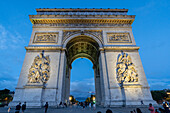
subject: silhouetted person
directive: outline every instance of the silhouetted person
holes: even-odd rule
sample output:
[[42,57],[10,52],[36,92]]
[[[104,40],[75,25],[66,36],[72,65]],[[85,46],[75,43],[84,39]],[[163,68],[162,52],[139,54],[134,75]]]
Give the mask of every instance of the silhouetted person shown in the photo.
[[48,106],[48,102],[47,101],[44,107],[45,107],[45,113],[47,113]]
[[134,108],[133,113],[136,113],[135,109]]
[[163,104],[163,106],[165,113],[170,113],[169,107],[166,106],[166,104]]
[[62,102],[60,102],[59,107],[63,107],[62,104]]
[[15,113],[19,113],[21,108],[21,102],[16,106]]
[[165,113],[165,110],[161,108],[159,108],[160,113]]
[[65,103],[64,104],[64,105],[67,109],[67,104]]
[[159,113],[157,109],[156,108],[155,113]]
[[141,105],[144,105],[143,101],[141,99]]
[[22,113],[24,113],[24,112],[26,109],[26,102],[24,102],[24,104],[22,106]]
[[136,108],[136,112],[138,113],[142,113],[140,109],[138,108]]
[[103,113],[100,111],[96,112],[99,113]]
[[106,113],[111,113],[113,112],[109,109],[107,109]]

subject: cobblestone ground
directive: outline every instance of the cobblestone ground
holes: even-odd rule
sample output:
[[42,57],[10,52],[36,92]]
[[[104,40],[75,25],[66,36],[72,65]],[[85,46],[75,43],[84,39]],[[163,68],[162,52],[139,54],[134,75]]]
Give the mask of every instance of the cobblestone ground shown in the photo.
[[[133,110],[136,108],[128,108],[124,107],[120,108],[108,108],[97,107],[95,110],[91,109],[91,110],[88,108],[83,109],[79,107],[80,108],[74,107],[70,107],[66,108],[49,108],[47,113],[97,113],[99,111],[103,112],[101,113],[106,113],[106,111],[107,109],[111,109],[113,112],[114,113],[131,113],[129,112]],[[44,108],[27,108],[25,112],[23,113],[44,113]],[[148,110],[148,108],[143,108],[145,107],[141,108],[140,108],[142,112],[143,113],[151,113]],[[0,109],[0,113],[7,113],[7,109],[9,108],[5,108],[1,107]],[[15,113],[15,109],[13,108],[12,108],[10,113]],[[19,112],[21,113],[21,111]]]

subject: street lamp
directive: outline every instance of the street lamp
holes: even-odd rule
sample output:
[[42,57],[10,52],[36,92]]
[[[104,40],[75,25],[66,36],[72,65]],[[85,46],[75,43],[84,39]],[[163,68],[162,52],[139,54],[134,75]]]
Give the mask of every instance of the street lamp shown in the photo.
[[70,102],[72,100],[72,96],[70,96],[69,99]]

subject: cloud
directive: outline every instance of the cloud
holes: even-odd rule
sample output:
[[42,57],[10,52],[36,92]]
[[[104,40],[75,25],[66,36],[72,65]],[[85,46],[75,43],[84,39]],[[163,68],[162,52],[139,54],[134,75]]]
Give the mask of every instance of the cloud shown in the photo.
[[170,84],[169,86],[170,82],[170,79],[148,79],[148,82],[150,86],[151,90],[159,90],[166,89],[170,89]]
[[18,32],[14,32],[13,30],[13,33],[6,29],[4,26],[0,25],[0,50],[5,49],[9,49],[7,48],[14,49],[15,49],[19,47],[19,44],[24,43],[25,43],[24,39]]
[[8,89],[12,90],[10,89],[14,90],[17,84],[17,81],[9,80],[0,80],[0,89],[6,89],[4,88]]
[[2,89],[7,88],[11,90],[14,90],[17,84],[18,79],[21,68],[23,61],[22,61],[24,57],[22,56],[24,55],[22,50],[24,50],[20,48],[23,48],[23,44],[25,44],[25,42],[24,37],[23,37],[17,32],[15,30],[11,31],[7,29],[7,28],[0,24],[0,54],[1,58],[0,67],[0,89]]
[[87,97],[91,95],[90,92],[95,92],[94,78],[89,78],[91,79],[85,79],[81,81],[77,81],[71,82],[70,94],[74,96],[75,97]]

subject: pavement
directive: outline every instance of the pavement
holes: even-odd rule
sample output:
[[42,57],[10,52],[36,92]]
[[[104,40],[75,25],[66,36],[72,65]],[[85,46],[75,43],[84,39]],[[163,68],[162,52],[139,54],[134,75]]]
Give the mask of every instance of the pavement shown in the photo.
[[[129,112],[133,110],[137,108],[129,107],[111,108],[108,108],[98,107],[94,110],[95,109],[89,109],[88,107],[84,109],[80,107],[68,107],[66,108],[48,108],[48,109],[47,113],[98,113],[96,112],[101,111],[101,113],[106,113],[107,108],[108,109],[112,110],[113,113],[131,113]],[[27,108],[25,112],[23,113],[44,113],[45,109],[43,108]],[[0,113],[9,113],[7,112],[8,108],[9,107],[0,107]],[[147,107],[144,107],[140,108],[142,112],[143,113],[150,113]],[[12,108],[10,113],[15,113],[15,108]],[[20,113],[22,113],[21,110]]]

